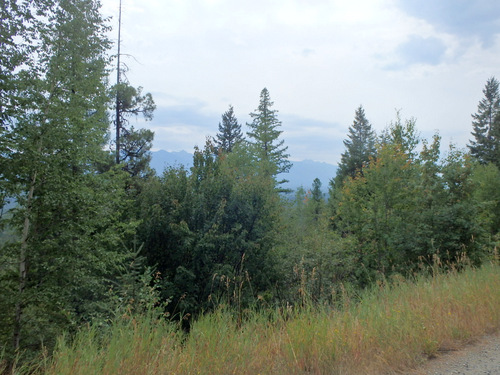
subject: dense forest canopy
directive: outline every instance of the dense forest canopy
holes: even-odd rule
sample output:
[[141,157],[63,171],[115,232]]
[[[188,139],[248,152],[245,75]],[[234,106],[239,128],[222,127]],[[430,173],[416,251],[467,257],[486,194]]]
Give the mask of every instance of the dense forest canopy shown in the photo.
[[[158,177],[149,168],[153,131],[131,127],[126,119],[140,114],[152,121],[155,105],[152,95],[123,82],[111,86],[109,77],[112,61],[106,25],[96,0],[10,1],[2,4],[0,75],[0,178],[1,231],[0,244],[0,349],[9,361],[18,356],[31,358],[44,348],[52,349],[59,334],[73,331],[88,321],[106,326],[116,313],[157,308],[171,319],[182,320],[187,330],[193,317],[226,302],[242,314],[247,306],[267,307],[300,304],[305,300],[334,305],[336,287],[363,288],[392,276],[424,272],[437,264],[445,268],[466,260],[477,266],[489,258],[498,242],[500,227],[500,97],[498,80],[490,77],[471,123],[472,135],[468,152],[451,147],[441,155],[441,139],[437,133],[432,140],[421,139],[415,119],[402,119],[398,113],[384,132],[376,134],[362,106],[356,108],[336,177],[331,175],[328,197],[323,196],[319,179],[294,192],[294,200],[284,199],[277,176],[291,168],[281,120],[266,87],[261,92],[245,134],[231,107],[221,117],[216,137],[195,149],[192,168],[169,167]],[[117,149],[109,132],[118,125],[122,133]]]

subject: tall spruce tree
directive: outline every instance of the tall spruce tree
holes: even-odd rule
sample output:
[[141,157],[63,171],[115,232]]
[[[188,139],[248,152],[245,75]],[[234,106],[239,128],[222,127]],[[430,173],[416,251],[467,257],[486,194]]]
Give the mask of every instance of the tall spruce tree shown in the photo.
[[[260,163],[264,176],[274,178],[281,173],[287,173],[293,164],[288,160],[289,155],[287,152],[288,147],[284,145],[284,140],[278,139],[283,132],[279,129],[282,123],[278,119],[277,114],[277,110],[271,109],[273,103],[270,99],[269,91],[265,88],[261,91],[260,98],[260,103],[255,112],[249,114],[254,120],[248,125],[251,129],[247,134],[250,139],[250,144],[252,148],[255,159]],[[278,185],[288,181],[283,180],[277,182]]]
[[314,221],[318,221],[321,214],[323,210],[324,201],[323,194],[321,190],[321,186],[322,184],[320,178],[314,178],[311,193],[311,198],[309,202],[311,209],[312,216]]
[[475,137],[468,146],[473,157],[477,159],[480,163],[484,164],[492,162],[498,167],[500,167],[500,101],[499,82],[494,76],[488,79],[484,89],[483,88],[484,98],[479,102],[477,112],[472,115],[473,121],[472,120],[473,130],[471,134]]
[[347,176],[354,177],[358,172],[362,172],[364,166],[370,161],[370,157],[374,156],[376,152],[375,146],[376,140],[376,135],[372,128],[370,123],[367,119],[363,107],[359,106],[355,112],[355,118],[352,125],[349,128],[348,139],[344,140],[344,143],[346,150],[341,156],[336,179],[340,182]]
[[331,214],[331,223],[335,228],[340,218],[338,214],[338,204],[341,199],[341,193],[344,182],[347,177],[354,178],[359,172],[362,176],[363,169],[368,165],[370,158],[376,156],[376,135],[366,117],[363,107],[360,105],[355,112],[355,117],[353,123],[349,128],[348,139],[344,140],[344,144],[346,148],[345,152],[341,156],[341,160],[338,167],[336,176],[330,181],[328,207]]
[[226,153],[231,152],[235,145],[243,140],[243,134],[242,136],[241,126],[238,122],[234,114],[233,106],[230,105],[228,110],[222,116],[222,123],[219,123],[219,132],[216,136],[216,144],[217,152],[221,152]]

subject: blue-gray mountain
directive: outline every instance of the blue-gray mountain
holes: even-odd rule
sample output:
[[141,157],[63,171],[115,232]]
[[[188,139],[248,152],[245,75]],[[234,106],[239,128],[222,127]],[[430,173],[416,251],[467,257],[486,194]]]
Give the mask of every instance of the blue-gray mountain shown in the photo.
[[[327,193],[329,181],[336,175],[337,167],[332,164],[308,160],[302,161],[294,161],[289,173],[277,176],[289,180],[283,187],[295,190],[301,186],[305,189],[310,189],[315,178],[319,178],[322,183],[322,190]],[[183,165],[188,169],[192,167],[193,163],[193,155],[185,151],[173,152],[169,152],[162,150],[152,152],[151,168],[155,169],[157,174],[161,174],[165,168]]]

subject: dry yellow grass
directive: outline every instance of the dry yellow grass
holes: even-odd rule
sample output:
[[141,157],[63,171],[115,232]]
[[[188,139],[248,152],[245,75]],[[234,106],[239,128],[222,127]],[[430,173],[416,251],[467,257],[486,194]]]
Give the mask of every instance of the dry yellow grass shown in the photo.
[[359,302],[348,304],[342,309],[308,307],[297,309],[268,311],[264,313],[249,312],[246,321],[240,326],[231,311],[223,307],[195,322],[189,335],[182,334],[172,325],[145,317],[118,320],[105,340],[98,340],[95,328],[81,330],[72,344],[61,343],[45,373],[50,374],[128,374],[132,375],[189,374],[359,374],[395,373],[418,366],[426,357],[435,355],[438,351],[452,349],[500,327],[500,267],[488,265],[478,269],[468,269],[460,273],[453,272],[411,281],[398,279],[363,294]]

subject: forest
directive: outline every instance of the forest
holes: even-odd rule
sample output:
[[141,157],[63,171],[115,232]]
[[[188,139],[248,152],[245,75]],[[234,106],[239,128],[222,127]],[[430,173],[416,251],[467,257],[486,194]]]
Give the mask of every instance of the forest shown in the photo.
[[354,293],[395,278],[432,273],[437,263],[442,269],[480,265],[494,258],[500,230],[500,94],[498,79],[489,78],[471,120],[471,138],[465,151],[451,145],[443,154],[439,133],[429,140],[420,137],[416,120],[401,118],[399,112],[381,135],[375,133],[362,106],[355,109],[336,176],[332,176],[326,197],[318,178],[294,193],[282,188],[283,180],[277,179],[291,168],[280,119],[266,87],[261,92],[246,128],[239,123],[230,105],[204,146],[195,147],[192,168],[168,167],[159,177],[148,167],[154,132],[132,127],[129,120],[137,116],[152,122],[156,105],[151,94],[131,85],[125,78],[113,85],[116,56],[112,56],[109,29],[96,0],[68,0],[48,1],[8,0],[2,3],[0,79],[0,361],[8,368],[52,350],[63,333],[71,335],[88,324],[106,329],[118,315],[156,311],[158,320],[175,321],[187,333],[196,319],[224,305],[230,307],[239,325],[249,311],[308,305],[334,307],[342,302],[342,290]]

